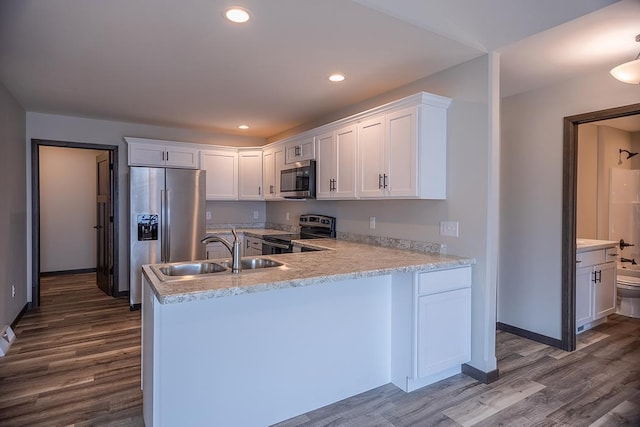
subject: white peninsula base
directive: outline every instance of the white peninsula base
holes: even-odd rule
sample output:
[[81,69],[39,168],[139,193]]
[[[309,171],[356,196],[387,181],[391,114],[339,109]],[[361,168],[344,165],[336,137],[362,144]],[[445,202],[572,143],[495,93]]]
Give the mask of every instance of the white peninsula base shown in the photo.
[[[470,300],[471,266],[456,269],[379,276],[170,304],[160,304],[147,281],[143,295],[143,384],[144,418],[146,426],[200,425],[223,426],[266,426],[388,383],[393,382],[406,391],[460,372],[460,364],[469,361]],[[425,330],[423,322],[431,322]],[[435,299],[427,300],[431,292]]]

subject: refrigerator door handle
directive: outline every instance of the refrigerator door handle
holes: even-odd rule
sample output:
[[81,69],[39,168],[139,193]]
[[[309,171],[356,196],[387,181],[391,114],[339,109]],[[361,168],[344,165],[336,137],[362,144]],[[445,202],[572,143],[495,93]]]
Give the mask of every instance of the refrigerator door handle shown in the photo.
[[166,228],[165,239],[164,237],[165,247],[165,262],[171,262],[171,251],[170,232],[171,226],[170,221],[171,223],[170,194],[170,190],[166,188],[165,193],[165,219],[164,223]]
[[166,223],[166,197],[165,190],[161,190],[160,193],[161,198],[160,201],[161,218],[160,220],[161,228],[160,233],[161,231],[161,242],[160,249],[161,253],[160,254],[161,262],[167,262],[166,257],[166,240],[167,236]]

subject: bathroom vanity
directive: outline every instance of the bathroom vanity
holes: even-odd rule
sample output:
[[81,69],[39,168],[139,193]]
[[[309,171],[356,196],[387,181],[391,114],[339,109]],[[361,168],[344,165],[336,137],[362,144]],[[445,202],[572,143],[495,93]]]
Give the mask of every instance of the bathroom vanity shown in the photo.
[[616,261],[618,253],[617,246],[618,242],[586,239],[577,239],[576,244],[576,333],[580,333],[606,321],[607,316],[614,313],[616,309]]

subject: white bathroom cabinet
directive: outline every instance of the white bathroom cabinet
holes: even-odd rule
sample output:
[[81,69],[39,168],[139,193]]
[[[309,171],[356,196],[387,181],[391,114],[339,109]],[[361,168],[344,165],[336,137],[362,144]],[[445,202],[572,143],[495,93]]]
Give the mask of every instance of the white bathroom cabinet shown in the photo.
[[600,248],[592,250],[583,250],[576,254],[576,317],[576,332],[579,333],[605,321],[607,316],[614,313],[616,309],[616,262],[612,254],[616,252],[614,246],[607,248]]

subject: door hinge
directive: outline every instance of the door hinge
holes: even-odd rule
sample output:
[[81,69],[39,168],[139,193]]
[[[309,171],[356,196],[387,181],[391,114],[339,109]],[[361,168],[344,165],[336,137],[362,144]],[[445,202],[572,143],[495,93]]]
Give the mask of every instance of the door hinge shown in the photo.
[[113,163],[109,163],[109,170],[112,171],[114,170],[114,165]]
[[114,221],[114,216],[110,216],[109,219],[110,223],[113,223]]

